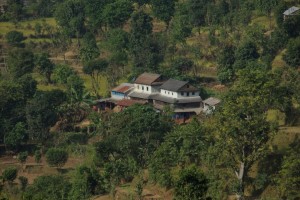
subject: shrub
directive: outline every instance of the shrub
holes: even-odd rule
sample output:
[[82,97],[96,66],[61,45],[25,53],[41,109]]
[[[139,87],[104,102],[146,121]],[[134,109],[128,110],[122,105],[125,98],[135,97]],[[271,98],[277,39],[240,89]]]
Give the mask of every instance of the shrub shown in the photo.
[[65,150],[57,148],[51,148],[47,151],[46,156],[46,160],[49,166],[54,167],[61,167],[67,162],[68,158],[68,154]]
[[7,181],[11,183],[12,182],[16,179],[18,172],[16,168],[10,167],[12,168],[8,168],[3,171],[2,176],[4,181]]
[[24,39],[23,33],[16,31],[11,31],[7,33],[6,36],[7,43],[12,46],[14,46],[19,47],[23,45],[23,43],[21,42],[23,42],[25,38]]

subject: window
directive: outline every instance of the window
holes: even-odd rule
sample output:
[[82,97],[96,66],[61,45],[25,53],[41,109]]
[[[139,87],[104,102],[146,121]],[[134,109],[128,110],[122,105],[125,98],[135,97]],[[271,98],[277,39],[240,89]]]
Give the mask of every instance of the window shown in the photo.
[[139,89],[139,85],[137,85],[138,90]]
[[189,85],[187,85],[187,88],[189,88]]
[[146,87],[147,91],[149,91],[149,87]]
[[165,93],[166,95],[166,90]]
[[144,86],[142,86],[142,90],[144,90]]
[[170,92],[167,93],[170,94]]
[[189,96],[189,92],[185,93],[188,95],[186,96]]
[[195,92],[192,92],[192,95],[195,95]]
[[173,91],[172,94],[173,96]]
[[181,92],[181,95],[184,96],[184,92]]

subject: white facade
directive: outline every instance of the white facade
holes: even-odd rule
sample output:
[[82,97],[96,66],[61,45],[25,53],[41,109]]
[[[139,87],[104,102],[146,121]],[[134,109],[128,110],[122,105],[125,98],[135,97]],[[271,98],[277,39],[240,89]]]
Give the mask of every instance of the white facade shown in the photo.
[[139,84],[134,84],[134,91],[137,92],[149,94],[158,93],[159,91],[159,89],[158,89],[154,86]]

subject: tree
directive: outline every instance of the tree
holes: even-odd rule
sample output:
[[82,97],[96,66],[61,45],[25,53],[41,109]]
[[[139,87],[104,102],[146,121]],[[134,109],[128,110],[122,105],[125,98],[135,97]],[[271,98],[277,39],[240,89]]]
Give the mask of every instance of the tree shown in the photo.
[[35,161],[36,163],[40,163],[42,155],[41,154],[40,150],[36,150],[34,154]]
[[235,57],[234,55],[235,49],[234,47],[230,45],[226,45],[221,51],[218,58],[218,80],[222,83],[228,83],[232,81],[233,81],[235,74],[233,67],[235,61]]
[[180,2],[176,8],[176,10],[173,18],[170,23],[170,35],[171,39],[177,42],[185,43],[185,39],[192,33],[192,28],[193,28],[190,22],[189,21],[189,12],[187,3],[181,2]]
[[57,7],[54,14],[56,20],[59,26],[61,26],[64,30],[69,36],[76,36],[79,44],[79,37],[81,37],[85,30],[85,18],[84,5],[82,0],[67,0],[62,3],[58,6]]
[[22,47],[24,45],[23,42],[25,39],[25,38],[22,32],[15,31],[11,31],[9,32],[5,35],[5,39],[6,38],[8,44],[15,47]]
[[97,97],[101,96],[99,94],[100,84],[99,86],[100,78],[100,74],[103,73],[106,69],[108,65],[108,63],[106,60],[100,59],[98,60],[94,60],[89,62],[85,64],[83,68],[83,72],[91,77],[92,82],[92,86],[95,96]]
[[47,175],[43,176],[40,176],[35,179],[33,183],[33,184],[26,188],[26,189],[23,196],[24,200],[41,199],[55,199],[68,200],[68,196],[70,189],[71,186],[69,182],[65,177],[57,175]]
[[300,66],[300,37],[297,38],[293,39],[292,38],[289,42],[287,46],[287,50],[283,57],[284,61],[289,65],[292,67],[297,68],[299,68]]
[[46,160],[49,166],[54,167],[61,168],[67,162],[68,158],[68,154],[65,150],[57,148],[51,148],[47,150],[46,155]]
[[74,74],[75,74],[74,70],[69,66],[65,64],[59,64],[61,65],[56,65],[53,72],[53,80],[57,83],[64,84],[68,83],[67,82],[68,77]]
[[298,141],[296,139],[295,143],[290,148],[287,152],[289,153],[284,157],[282,165],[278,175],[276,181],[279,186],[279,187],[281,194],[281,198],[286,199],[296,199],[300,197],[299,193],[300,187],[300,177],[299,170],[300,166],[299,151],[299,143],[297,144]]
[[278,93],[276,80],[271,76],[273,75],[258,67],[252,66],[238,72],[238,78],[233,87],[224,100],[223,105],[216,117],[217,120],[215,125],[217,137],[216,145],[214,147],[218,155],[218,159],[222,157],[221,162],[230,168],[232,175],[235,174],[236,182],[236,186],[235,191],[238,199],[243,198],[245,185],[247,184],[249,172],[254,163],[264,156],[268,147],[268,141],[276,131],[276,127],[266,120],[266,111],[274,105],[278,98],[277,93]]
[[107,26],[113,28],[120,27],[129,19],[132,12],[133,12],[133,8],[132,3],[130,0],[117,0],[115,1],[110,3],[104,6],[103,13],[102,15]]
[[95,37],[92,33],[88,32],[84,35],[82,45],[80,49],[80,56],[83,62],[88,62],[98,57],[100,53],[99,49],[97,45]]
[[190,22],[194,27],[197,26],[201,26],[205,24],[205,17],[207,13],[207,6],[210,1],[208,0],[188,0],[188,8],[190,15]]
[[7,5],[9,5],[7,11],[8,19],[11,21],[16,22],[20,21],[23,16],[23,5],[24,7],[22,0],[7,0]]
[[11,183],[16,179],[18,172],[16,168],[6,168],[2,173],[2,177],[4,181],[8,181],[8,183]]
[[14,150],[18,150],[22,142],[26,142],[27,136],[27,131],[24,123],[20,122],[16,124],[12,131],[7,134],[4,139],[4,141],[5,145]]
[[66,101],[66,95],[63,91],[59,90],[54,90],[46,92],[39,91],[34,98],[27,103],[26,108],[26,119],[27,119],[29,135],[31,140],[41,142],[46,142],[49,137],[49,133],[50,127],[54,125],[58,119],[58,113],[57,109],[60,105]]
[[71,178],[71,182],[72,186],[69,195],[71,200],[72,199],[88,199],[93,195],[103,194],[105,191],[103,180],[102,178],[99,174],[96,169],[85,167],[87,166],[81,166],[77,168],[76,168],[75,172]]
[[279,3],[279,0],[256,0],[257,8],[263,12],[264,12],[269,16],[270,24],[270,30],[272,27],[272,10],[274,10]]
[[35,63],[40,74],[44,75],[46,78],[48,83],[51,83],[51,74],[52,74],[54,69],[54,65],[52,61],[49,59],[49,55],[45,53],[43,53],[36,56],[36,60]]
[[76,102],[80,102],[82,99],[84,92],[84,87],[85,89],[84,82],[78,75],[74,74],[67,78],[67,82],[66,86],[67,86],[69,92],[68,92],[70,100],[75,103]]
[[175,6],[176,0],[166,0],[162,1],[158,0],[151,0],[152,10],[154,14],[154,16],[158,18],[160,20],[164,21],[167,25],[168,26],[170,21],[174,14],[175,10]]
[[191,167],[184,169],[179,172],[179,177],[175,184],[175,199],[178,200],[184,200],[188,199],[193,200],[205,199],[206,194],[208,187],[208,181],[207,179],[202,172],[199,171],[196,166],[191,166]]
[[283,28],[290,37],[296,37],[300,36],[300,31],[298,27],[300,26],[300,17],[299,15],[295,15],[295,16],[288,17],[284,22],[283,24]]
[[28,50],[24,49],[13,49],[13,50],[9,52],[7,62],[9,70],[10,73],[16,78],[18,78],[28,73],[30,73],[33,71],[34,65],[34,56],[32,52]]
[[17,155],[19,156],[17,157],[22,166],[23,169],[23,166],[26,161],[28,156],[28,152],[26,150],[25,152],[21,152]]

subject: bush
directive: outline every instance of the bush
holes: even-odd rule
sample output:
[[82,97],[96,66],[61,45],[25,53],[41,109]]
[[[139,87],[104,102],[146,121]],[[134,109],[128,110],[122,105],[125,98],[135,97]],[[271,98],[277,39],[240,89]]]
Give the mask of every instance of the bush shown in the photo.
[[16,178],[18,173],[17,169],[12,167],[13,168],[8,168],[3,171],[2,176],[4,181],[13,182]]
[[68,154],[65,150],[56,148],[51,148],[47,151],[46,156],[46,160],[49,166],[54,167],[61,167],[67,162],[68,158]]
[[23,33],[16,31],[11,31],[7,33],[6,36],[7,43],[12,46],[20,47],[23,46],[23,43],[22,43],[25,39],[23,35]]
[[186,169],[181,170],[179,173],[179,179],[176,181],[175,186],[175,199],[178,200],[188,200],[186,199],[193,200],[204,199],[205,196],[208,189],[208,181],[202,172],[199,171],[196,166],[193,166]]
[[27,159],[28,155],[28,152],[26,151],[24,152],[20,152],[18,155],[18,159],[21,164],[25,163]]
[[40,150],[36,150],[34,155],[35,159],[36,164],[37,163],[40,163],[41,159],[41,155],[42,157]]

